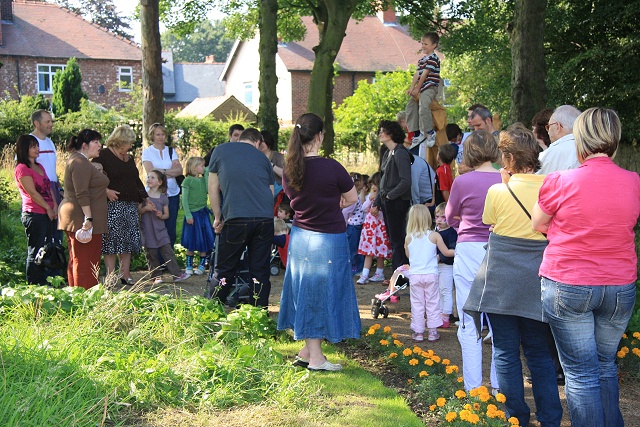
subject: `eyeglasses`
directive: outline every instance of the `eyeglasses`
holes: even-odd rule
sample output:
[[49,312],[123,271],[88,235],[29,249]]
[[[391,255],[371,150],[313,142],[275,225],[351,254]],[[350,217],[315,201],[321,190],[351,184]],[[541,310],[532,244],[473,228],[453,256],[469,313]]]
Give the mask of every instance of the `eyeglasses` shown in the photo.
[[548,133],[550,126],[555,125],[560,123],[558,122],[552,122],[554,123],[548,123],[546,126],[545,124],[545,129]]

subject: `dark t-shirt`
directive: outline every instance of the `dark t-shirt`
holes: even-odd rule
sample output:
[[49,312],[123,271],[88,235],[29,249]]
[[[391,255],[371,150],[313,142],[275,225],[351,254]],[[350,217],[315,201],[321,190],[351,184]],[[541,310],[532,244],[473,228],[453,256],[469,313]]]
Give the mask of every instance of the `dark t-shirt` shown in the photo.
[[274,176],[271,164],[265,155],[249,144],[240,142],[236,143],[232,142],[217,146],[212,155],[208,172],[217,174],[222,195],[222,216],[224,220],[230,220],[236,218],[273,218],[273,196],[270,187],[274,182]]
[[[441,236],[447,248],[452,249],[456,249],[457,237],[457,233],[453,227],[450,227],[446,229],[438,232]],[[453,265],[454,258],[445,256],[441,253],[439,249],[436,250],[439,256],[439,262],[449,265]]]
[[340,195],[347,192],[355,185],[350,176],[343,166],[335,160],[321,157],[306,157],[305,162],[305,172],[302,190],[297,192],[287,186],[286,176],[283,176],[283,185],[285,193],[291,200],[290,206],[294,211],[293,225],[308,230],[333,234],[346,232],[346,224],[340,206]]

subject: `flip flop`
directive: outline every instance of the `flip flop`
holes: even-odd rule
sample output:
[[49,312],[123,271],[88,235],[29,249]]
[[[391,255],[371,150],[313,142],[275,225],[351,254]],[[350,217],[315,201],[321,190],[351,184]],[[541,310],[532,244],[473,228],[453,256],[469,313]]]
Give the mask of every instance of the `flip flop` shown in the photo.
[[340,364],[334,364],[326,360],[324,363],[318,366],[307,366],[307,369],[313,371],[338,371],[342,370],[342,365]]
[[309,364],[309,361],[303,359],[298,356],[296,356],[294,361],[292,362],[292,366],[307,368]]

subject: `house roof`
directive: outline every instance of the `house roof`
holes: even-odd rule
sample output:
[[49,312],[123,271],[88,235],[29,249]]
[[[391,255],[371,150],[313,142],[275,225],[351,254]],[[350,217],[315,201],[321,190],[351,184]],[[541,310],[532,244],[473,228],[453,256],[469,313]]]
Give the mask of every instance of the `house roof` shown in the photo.
[[104,28],[89,22],[66,9],[52,3],[38,2],[22,2],[14,1],[13,6],[13,22],[2,21],[2,38],[3,46],[0,46],[0,55],[57,58],[66,58],[75,57],[81,59],[111,59],[140,61],[142,57],[141,49],[133,42],[109,32]]
[[254,113],[234,96],[222,96],[197,98],[178,113],[175,117],[195,117],[201,119],[211,115],[215,118],[221,120],[231,113],[242,113],[247,115],[250,121],[255,121],[256,117]]
[[[416,64],[421,55],[420,50],[420,42],[412,39],[404,27],[394,24],[390,25],[382,22],[378,17],[369,16],[360,21],[350,19],[346,30],[346,34],[336,60],[342,71],[361,71],[365,72],[386,71],[394,71],[398,69],[405,69],[411,64]],[[289,42],[278,47],[278,53],[289,71],[312,70],[315,54],[312,48],[319,43],[319,36],[318,31],[310,16],[301,18],[308,31],[304,40],[296,42]]]

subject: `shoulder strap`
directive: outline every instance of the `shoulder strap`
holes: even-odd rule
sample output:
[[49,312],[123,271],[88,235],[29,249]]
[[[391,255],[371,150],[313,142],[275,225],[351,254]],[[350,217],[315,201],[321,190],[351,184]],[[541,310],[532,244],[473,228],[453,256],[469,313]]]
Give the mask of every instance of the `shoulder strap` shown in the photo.
[[171,146],[168,147],[169,152],[170,160],[172,160],[173,151],[173,147]]
[[525,213],[530,220],[532,218],[529,212],[528,211],[515,194],[510,187],[508,183],[507,182],[507,187],[510,193]]

